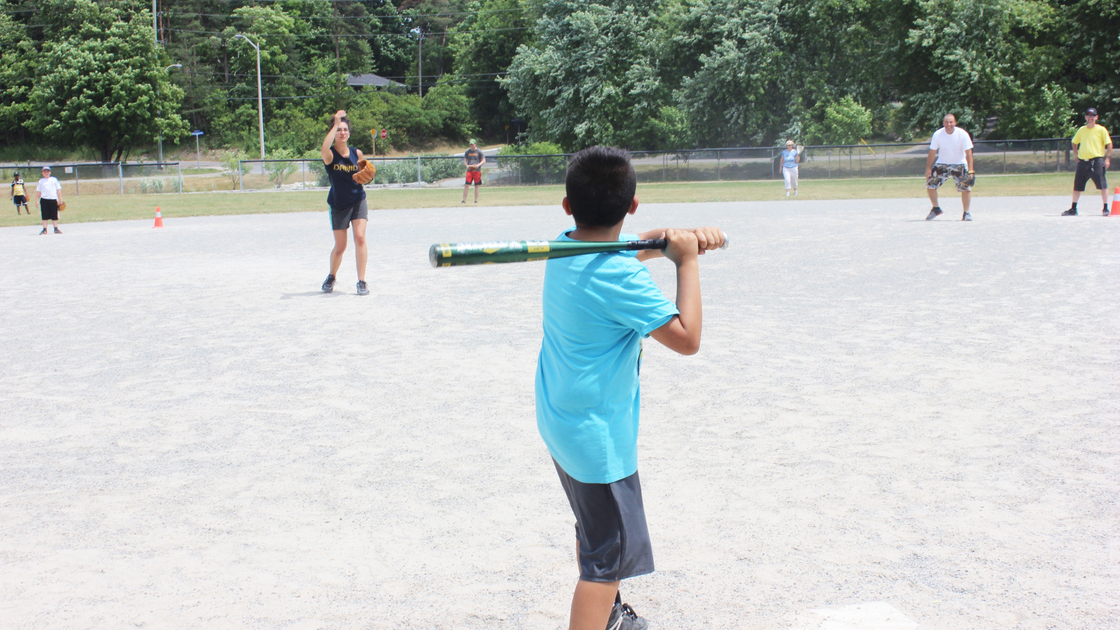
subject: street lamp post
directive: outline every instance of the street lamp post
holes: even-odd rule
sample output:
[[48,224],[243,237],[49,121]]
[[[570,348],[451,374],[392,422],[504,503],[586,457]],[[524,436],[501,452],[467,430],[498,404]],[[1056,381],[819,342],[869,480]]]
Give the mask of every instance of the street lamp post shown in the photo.
[[259,130],[260,148],[260,159],[265,160],[265,148],[263,118],[263,101],[261,83],[260,49],[258,45],[244,35],[238,33],[233,39],[243,39],[255,48],[257,56],[257,73],[258,95]]
[[[160,165],[159,168],[162,169],[163,159],[162,133],[162,129],[159,130],[158,151],[158,161]],[[162,110],[162,103],[159,98],[158,81],[157,83],[156,92],[157,100],[157,104],[161,112]],[[168,73],[171,68],[182,68],[182,64],[171,64],[163,70]]]

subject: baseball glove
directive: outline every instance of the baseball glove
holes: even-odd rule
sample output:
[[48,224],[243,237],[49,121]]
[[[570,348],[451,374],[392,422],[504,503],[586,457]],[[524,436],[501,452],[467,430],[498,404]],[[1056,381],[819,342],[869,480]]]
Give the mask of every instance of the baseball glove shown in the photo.
[[58,210],[63,212],[66,208],[66,202],[60,202],[58,205]]
[[373,181],[376,171],[375,166],[367,160],[363,159],[358,162],[359,171],[352,176],[354,181],[361,185],[365,185]]
[[962,180],[962,184],[969,187],[973,186],[975,183],[976,176],[974,171],[966,173]]

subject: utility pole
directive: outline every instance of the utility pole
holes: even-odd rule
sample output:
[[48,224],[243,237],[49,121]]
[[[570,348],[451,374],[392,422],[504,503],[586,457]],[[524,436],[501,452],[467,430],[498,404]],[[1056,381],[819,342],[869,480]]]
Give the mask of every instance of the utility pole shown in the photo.
[[[159,130],[158,152],[158,161],[160,164],[159,169],[162,169],[163,158],[162,129]],[[171,64],[163,70],[168,73],[171,68],[182,68],[182,64]],[[156,94],[157,96],[157,104],[162,112],[162,102],[159,98],[158,82],[157,84]]]
[[233,39],[243,39],[255,48],[257,57],[257,72],[258,94],[259,133],[260,145],[260,159],[265,160],[265,147],[263,117],[263,105],[261,77],[260,46],[242,34],[236,34]]

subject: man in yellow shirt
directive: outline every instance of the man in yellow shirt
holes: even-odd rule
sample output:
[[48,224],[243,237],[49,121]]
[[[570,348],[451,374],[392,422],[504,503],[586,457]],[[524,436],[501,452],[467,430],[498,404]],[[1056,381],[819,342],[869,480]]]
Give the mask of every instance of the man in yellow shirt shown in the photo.
[[1085,189],[1088,180],[1092,180],[1100,191],[1103,204],[1103,216],[1109,216],[1108,195],[1106,171],[1110,165],[1110,158],[1113,146],[1108,130],[1097,123],[1098,113],[1095,108],[1088,108],[1085,113],[1086,125],[1079,128],[1072,139],[1072,149],[1077,152],[1078,159],[1072,196],[1072,204],[1070,209],[1062,213],[1062,216],[1077,216],[1077,200]]

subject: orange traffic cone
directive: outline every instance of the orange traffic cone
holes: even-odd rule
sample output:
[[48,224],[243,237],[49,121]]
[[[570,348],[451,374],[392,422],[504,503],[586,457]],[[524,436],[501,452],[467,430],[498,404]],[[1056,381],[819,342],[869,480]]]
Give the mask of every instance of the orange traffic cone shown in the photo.
[[1116,216],[1120,215],[1120,187],[1116,187],[1114,191],[1112,204],[1110,211],[1110,216]]
[[164,227],[160,209],[157,205],[156,210],[155,222],[153,228],[160,228]]

